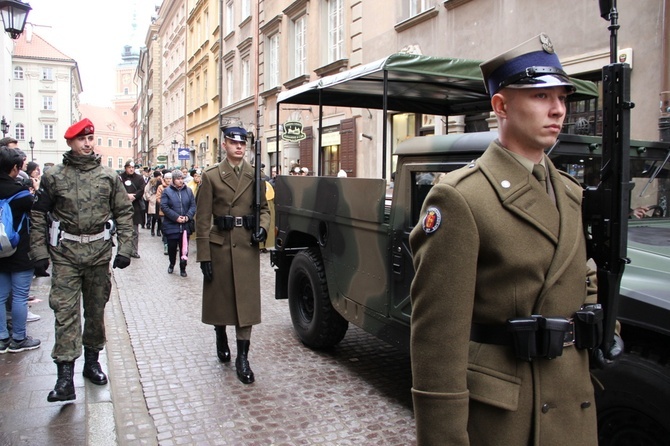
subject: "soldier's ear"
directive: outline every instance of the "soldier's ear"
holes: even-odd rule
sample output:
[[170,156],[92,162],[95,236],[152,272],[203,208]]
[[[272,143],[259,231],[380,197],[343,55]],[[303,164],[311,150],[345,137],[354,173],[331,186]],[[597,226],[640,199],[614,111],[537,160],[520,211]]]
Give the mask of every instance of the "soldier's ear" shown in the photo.
[[507,107],[506,98],[501,93],[495,93],[491,99],[491,103],[493,112],[498,116],[504,118],[506,117],[506,111]]

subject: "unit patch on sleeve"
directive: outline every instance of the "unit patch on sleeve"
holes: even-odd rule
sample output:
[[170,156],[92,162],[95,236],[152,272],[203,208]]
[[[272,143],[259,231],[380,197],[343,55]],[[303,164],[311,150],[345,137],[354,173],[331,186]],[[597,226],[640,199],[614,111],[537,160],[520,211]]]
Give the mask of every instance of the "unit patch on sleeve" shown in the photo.
[[441,221],[441,214],[438,208],[433,207],[429,207],[426,211],[426,213],[422,221],[422,227],[425,233],[428,234],[435,232],[439,228]]

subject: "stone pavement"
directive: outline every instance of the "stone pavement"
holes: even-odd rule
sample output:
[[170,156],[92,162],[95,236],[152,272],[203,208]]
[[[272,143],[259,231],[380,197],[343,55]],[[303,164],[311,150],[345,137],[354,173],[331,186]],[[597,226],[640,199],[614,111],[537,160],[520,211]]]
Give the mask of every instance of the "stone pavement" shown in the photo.
[[253,328],[249,359],[257,382],[247,386],[237,380],[234,366],[234,328],[228,329],[233,362],[221,365],[216,358],[214,329],[200,322],[202,276],[197,263],[190,260],[186,278],[167,273],[168,262],[159,237],[151,237],[148,230],[141,229],[140,259],[134,259],[126,270],[114,270],[114,285],[106,315],[108,344],[100,358],[104,369],[109,371],[110,384],[98,388],[81,378],[82,358],[76,362],[77,400],[69,404],[46,402],[46,396],[56,380],[56,369],[49,356],[53,341],[53,317],[47,303],[49,279],[35,279],[32,293],[44,301],[32,306],[43,319],[28,324],[29,334],[42,340],[43,346],[35,351],[0,355],[0,445],[181,445],[410,445],[415,443],[410,391],[411,381],[409,357],[351,325],[345,339],[334,349],[316,352],[303,346],[293,332],[287,302],[274,300],[274,273],[269,263],[269,254],[261,254],[262,310],[263,323]]

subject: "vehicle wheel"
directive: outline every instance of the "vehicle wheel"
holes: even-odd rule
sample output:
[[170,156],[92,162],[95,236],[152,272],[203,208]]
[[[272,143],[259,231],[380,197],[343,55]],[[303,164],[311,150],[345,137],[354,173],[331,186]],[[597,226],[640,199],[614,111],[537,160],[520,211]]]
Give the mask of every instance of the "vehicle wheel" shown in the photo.
[[596,392],[598,415],[599,446],[627,446],[634,445],[657,446],[670,446],[670,424],[668,418],[670,411],[670,368],[631,352],[624,355],[617,365],[594,373],[606,389]]
[[301,341],[307,346],[314,349],[332,347],[341,341],[345,335],[348,327],[348,322],[331,306],[323,264],[316,248],[299,252],[293,260],[289,271],[288,284],[288,296],[290,312],[293,325]]

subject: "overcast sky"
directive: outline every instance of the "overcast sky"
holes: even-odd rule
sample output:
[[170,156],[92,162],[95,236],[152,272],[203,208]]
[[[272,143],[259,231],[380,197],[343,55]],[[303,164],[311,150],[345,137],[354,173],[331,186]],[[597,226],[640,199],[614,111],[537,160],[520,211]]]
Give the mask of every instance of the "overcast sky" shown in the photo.
[[[120,63],[124,46],[130,44],[136,49],[143,45],[156,6],[162,0],[27,0],[32,8],[28,16],[27,23],[32,23],[34,32],[60,51],[77,62],[83,87],[83,92],[80,97],[82,103],[103,106],[110,105],[115,93],[116,66]],[[137,27],[133,31],[133,16]]]

